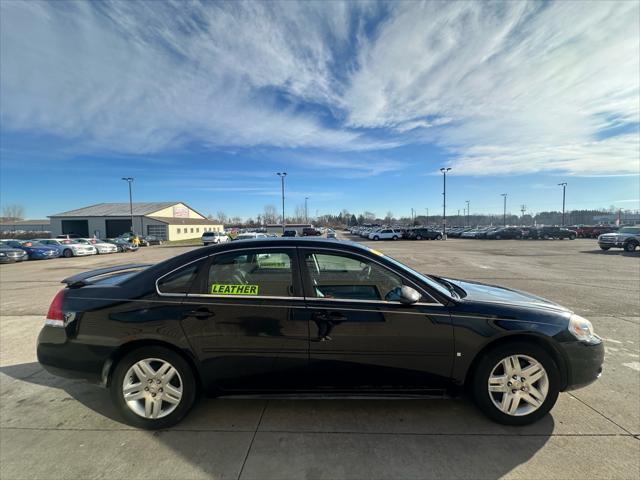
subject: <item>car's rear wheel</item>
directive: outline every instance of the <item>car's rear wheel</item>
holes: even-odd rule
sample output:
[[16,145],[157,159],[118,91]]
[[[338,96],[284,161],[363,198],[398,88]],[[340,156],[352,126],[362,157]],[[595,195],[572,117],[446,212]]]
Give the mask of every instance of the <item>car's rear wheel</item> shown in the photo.
[[472,386],[475,401],[484,414],[495,421],[507,425],[525,425],[537,421],[549,412],[556,402],[559,392],[559,371],[553,359],[542,347],[520,342],[500,346],[488,352],[480,361],[474,373]]
[[196,399],[196,384],[193,371],[187,361],[178,354],[166,348],[158,346],[141,347],[128,354],[119,361],[114,370],[110,385],[112,400],[129,425],[147,429],[156,429],[167,428],[177,423],[186,415]]
[[395,234],[392,238],[393,242],[394,241],[398,240],[398,236],[395,236]]
[[373,239],[374,241],[378,241],[379,239],[379,237],[378,236],[374,236]]
[[69,249],[65,249],[63,252],[63,256],[66,258],[69,258],[73,256],[73,252]]
[[442,238],[443,238],[441,234],[439,234],[434,238],[437,240],[442,240]]
[[634,252],[636,248],[637,248],[639,244],[638,242],[634,240],[631,240],[624,244],[624,250],[628,252]]
[[422,240],[422,236],[420,235],[418,235],[414,238],[417,240]]

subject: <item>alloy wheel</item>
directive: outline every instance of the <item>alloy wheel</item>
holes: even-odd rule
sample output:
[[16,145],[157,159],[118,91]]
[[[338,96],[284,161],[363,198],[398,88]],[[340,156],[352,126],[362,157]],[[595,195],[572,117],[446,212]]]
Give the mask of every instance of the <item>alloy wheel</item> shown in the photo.
[[162,418],[172,413],[179,405],[183,395],[183,382],[178,370],[165,360],[154,358],[146,358],[138,361],[130,367],[124,377],[122,388],[123,397],[128,408],[136,414],[144,418],[151,419]]
[[549,380],[548,375],[542,364],[530,356],[524,355],[512,355],[503,359],[494,366],[489,377],[487,386],[492,403],[502,412],[511,416],[526,416],[539,409],[545,401],[549,390]]

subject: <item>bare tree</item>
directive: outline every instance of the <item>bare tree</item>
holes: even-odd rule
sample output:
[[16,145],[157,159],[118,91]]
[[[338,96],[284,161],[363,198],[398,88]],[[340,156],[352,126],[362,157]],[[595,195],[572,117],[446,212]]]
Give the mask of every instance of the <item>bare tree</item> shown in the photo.
[[374,213],[367,211],[365,211],[363,215],[365,220],[368,222],[371,222],[375,220],[376,219],[376,215]]
[[3,207],[2,211],[3,213],[3,217],[8,220],[24,220],[24,206],[16,204],[11,204]]
[[295,209],[295,213],[294,222],[299,223],[301,223],[305,221],[305,208],[304,204],[298,204]]
[[264,207],[263,218],[265,223],[268,224],[273,224],[277,223],[278,214],[277,213],[276,207],[272,205],[267,205]]
[[222,211],[218,211],[216,214],[217,220],[222,224],[223,224],[227,223],[228,219],[228,216]]
[[389,224],[392,222],[393,218],[393,213],[390,211],[386,212],[385,221],[388,225]]

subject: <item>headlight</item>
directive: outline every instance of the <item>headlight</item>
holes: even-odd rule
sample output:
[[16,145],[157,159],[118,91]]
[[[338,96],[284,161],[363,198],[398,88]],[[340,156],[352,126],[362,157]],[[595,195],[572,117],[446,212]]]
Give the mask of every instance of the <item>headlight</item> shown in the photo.
[[7,255],[3,252],[0,252],[0,256],[5,256]]
[[601,339],[593,332],[593,327],[590,321],[578,315],[574,314],[570,317],[569,326],[569,330],[574,337],[579,340],[584,342],[591,343],[598,343]]

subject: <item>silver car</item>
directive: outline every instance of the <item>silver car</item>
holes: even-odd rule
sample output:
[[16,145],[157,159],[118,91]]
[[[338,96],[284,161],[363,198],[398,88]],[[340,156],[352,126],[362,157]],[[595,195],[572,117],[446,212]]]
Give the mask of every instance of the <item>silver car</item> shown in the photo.
[[64,256],[65,258],[69,258],[73,256],[85,256],[98,254],[95,246],[78,243],[77,240],[65,239],[34,239],[34,241],[44,245],[56,248],[60,252],[60,256]]
[[78,239],[73,240],[80,244],[92,246],[97,250],[97,254],[102,254],[117,253],[118,249],[116,245],[102,241],[102,240],[94,238],[82,238]]

